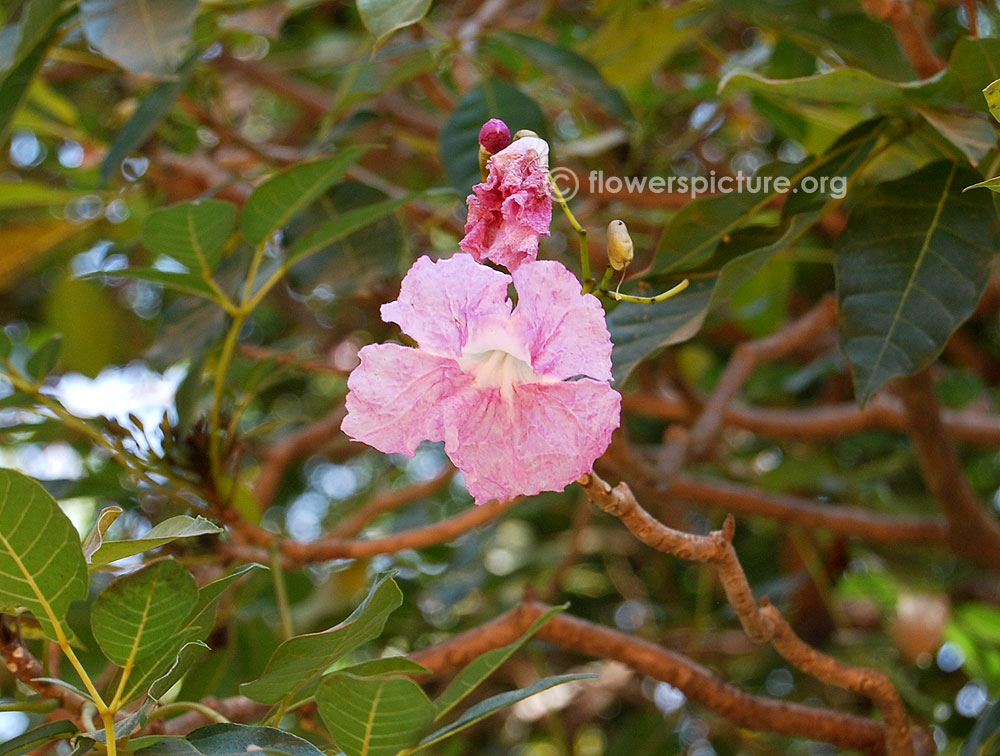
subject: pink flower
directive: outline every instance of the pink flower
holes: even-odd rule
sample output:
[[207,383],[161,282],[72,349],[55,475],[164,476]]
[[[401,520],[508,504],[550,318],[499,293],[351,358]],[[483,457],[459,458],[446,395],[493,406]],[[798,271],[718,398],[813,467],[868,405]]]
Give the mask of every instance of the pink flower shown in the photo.
[[[359,352],[361,363],[350,375],[343,432],[384,452],[412,456],[421,440],[444,441],[445,451],[463,475],[477,504],[563,488],[584,473],[606,449],[620,421],[620,394],[610,387],[612,346],[600,302],[591,295],[581,295],[581,284],[560,262],[542,261],[522,264],[511,276],[479,264],[463,253],[435,263],[425,256],[416,261],[403,280],[398,300],[381,306],[383,320],[395,323],[420,345],[416,348],[394,344],[368,345]],[[506,294],[512,280],[519,298],[515,309]]]
[[468,214],[464,236],[459,246],[479,262],[488,259],[513,271],[520,265],[537,257],[539,235],[548,235],[552,211],[548,172],[548,144],[538,137],[522,137],[492,156],[487,163],[488,175],[486,181],[473,187],[473,194],[468,197]]

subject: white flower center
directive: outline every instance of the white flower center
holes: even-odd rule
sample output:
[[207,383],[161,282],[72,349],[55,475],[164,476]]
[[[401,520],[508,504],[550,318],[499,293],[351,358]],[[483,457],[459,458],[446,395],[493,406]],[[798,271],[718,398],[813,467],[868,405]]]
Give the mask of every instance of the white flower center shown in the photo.
[[459,362],[463,370],[473,375],[476,386],[480,388],[500,388],[502,396],[510,395],[515,385],[540,382],[541,377],[536,375],[530,364],[510,353],[499,349],[464,355]]
[[513,389],[516,385],[547,382],[549,378],[536,374],[530,363],[530,356],[527,349],[512,332],[509,319],[481,322],[470,337],[458,362],[462,369],[473,376],[475,385],[479,388],[499,388],[502,396],[508,399],[513,398]]

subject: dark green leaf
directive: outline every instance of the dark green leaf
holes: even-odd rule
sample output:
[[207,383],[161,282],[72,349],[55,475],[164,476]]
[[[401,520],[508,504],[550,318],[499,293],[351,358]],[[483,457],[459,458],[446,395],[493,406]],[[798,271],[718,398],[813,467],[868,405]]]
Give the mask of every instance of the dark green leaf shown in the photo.
[[199,0],[80,0],[80,17],[82,28],[89,43],[103,54],[130,71],[165,76],[173,73],[191,40],[194,22],[199,9]]
[[157,524],[141,538],[137,539],[104,541],[93,555],[91,560],[94,565],[102,565],[158,547],[180,538],[188,538],[221,533],[223,530],[210,521],[200,516],[193,518],[187,515],[178,515]]
[[119,131],[110,145],[100,168],[100,185],[106,185],[110,178],[119,168],[123,160],[132,152],[141,146],[150,137],[167,114],[178,96],[184,89],[197,61],[197,55],[192,55],[183,64],[173,79],[158,84],[147,94],[124,127]]
[[[122,697],[123,702],[129,702],[151,690],[156,693],[163,684],[155,685],[158,681],[175,669],[177,664],[184,664],[188,656],[178,660],[185,647],[202,640],[208,636],[215,624],[215,610],[222,593],[236,580],[261,565],[249,564],[236,569],[231,574],[203,586],[198,592],[197,602],[189,615],[173,635],[165,639],[136,664]],[[195,649],[189,649],[187,653],[195,653]]]
[[434,721],[440,719],[472,692],[488,677],[522,647],[524,643],[528,640],[555,615],[564,610],[566,606],[558,606],[550,609],[535,621],[518,640],[504,647],[486,652],[474,660],[460,671],[445,690],[434,702],[435,712]]
[[996,701],[982,713],[962,745],[961,756],[996,756],[1000,749],[1000,701]]
[[941,160],[899,180],[878,185],[868,198],[854,207],[835,250],[841,341],[851,363],[858,402],[865,403],[888,379],[913,373],[927,366],[941,352],[951,334],[974,311],[988,279],[996,240],[996,212],[990,196],[984,193],[963,194],[961,189],[978,178],[972,170]]
[[320,225],[297,240],[287,252],[288,263],[292,264],[341,240],[357,230],[385,217],[397,208],[411,200],[412,194],[402,197],[388,200],[345,212]]
[[357,664],[337,670],[337,671],[354,675],[359,677],[428,674],[432,671],[405,657],[398,656],[380,658]]
[[243,694],[261,703],[276,703],[287,697],[293,697],[295,693],[317,678],[334,662],[362,644],[379,636],[389,614],[402,604],[402,595],[393,580],[384,575],[374,585],[366,598],[347,619],[338,625],[323,632],[294,637],[282,643],[274,653],[260,677],[255,681],[243,684],[240,689]]
[[425,747],[454,735],[481,720],[536,694],[560,684],[585,679],[596,679],[597,675],[591,674],[569,674],[544,678],[523,689],[508,692],[490,697],[469,708],[458,719],[429,735],[420,742],[420,748]]
[[0,469],[0,607],[9,612],[22,605],[34,613],[48,639],[57,639],[54,623],[62,624],[70,604],[87,596],[88,574],[77,531],[57,503],[38,482],[12,470]]
[[143,224],[141,235],[142,241],[150,250],[173,258],[188,268],[192,272],[207,278],[221,259],[226,243],[236,228],[236,207],[230,202],[211,199],[198,201],[177,203],[169,207],[151,213]]
[[570,48],[533,37],[510,31],[496,32],[495,37],[532,61],[540,68],[557,79],[569,81],[585,96],[597,103],[609,113],[623,120],[629,120],[632,116],[628,104],[618,89],[610,85],[592,62]]
[[75,724],[66,719],[43,724],[29,730],[16,737],[6,741],[0,744],[0,756],[22,756],[54,740],[75,736],[79,731]]
[[[4,141],[16,115],[27,96],[28,90],[36,74],[43,64],[50,39],[54,30],[53,19],[49,19],[43,30],[30,35],[36,40],[33,46],[23,52],[19,49],[14,57],[21,59],[15,66],[0,76],[0,142]],[[38,6],[41,9],[48,4],[47,0]]]
[[309,742],[290,733],[269,727],[227,723],[210,725],[194,730],[185,737],[165,737],[153,744],[135,751],[135,756],[244,756],[257,752],[268,756],[323,756],[322,752]]
[[36,381],[41,381],[53,370],[58,362],[62,346],[62,336],[54,336],[47,340],[33,352],[27,360],[25,365],[27,374]]
[[315,162],[297,165],[285,170],[257,187],[243,207],[240,222],[241,231],[246,241],[255,245],[264,242],[285,225],[298,213],[314,201],[333,184],[344,176],[345,172],[368,150],[363,145],[342,149],[335,157]]
[[107,657],[119,666],[132,665],[172,637],[196,604],[198,597],[198,590],[194,578],[187,569],[171,559],[167,559],[120,577],[108,585],[97,597],[92,608],[91,619],[95,639]]
[[500,79],[490,79],[472,89],[461,98],[442,128],[439,140],[439,154],[449,180],[464,196],[470,192],[472,186],[480,181],[480,173],[478,165],[478,136],[483,124],[491,118],[500,118],[506,122],[512,133],[522,129],[531,129],[545,139],[547,132],[546,120],[537,103],[516,87]]
[[167,288],[191,295],[200,297],[218,302],[216,294],[206,281],[200,275],[171,271],[165,271],[155,268],[128,268],[118,270],[106,271],[88,274],[86,278],[102,278],[109,275],[119,277],[146,281],[159,284]]
[[28,0],[22,13],[21,20],[11,28],[15,30],[18,38],[12,56],[4,66],[0,66],[0,71],[20,63],[45,40],[59,14],[61,0]]
[[404,28],[421,20],[426,15],[432,0],[357,0],[357,6],[362,22],[371,34],[375,36],[377,46],[396,30]]
[[73,746],[73,749],[68,756],[84,756],[92,751],[97,742],[90,738],[84,736],[80,736],[75,739]]
[[348,756],[392,756],[413,743],[419,735],[433,720],[436,709],[418,684],[406,678],[378,679],[360,677],[335,671],[325,677],[316,692],[317,709],[338,747]]

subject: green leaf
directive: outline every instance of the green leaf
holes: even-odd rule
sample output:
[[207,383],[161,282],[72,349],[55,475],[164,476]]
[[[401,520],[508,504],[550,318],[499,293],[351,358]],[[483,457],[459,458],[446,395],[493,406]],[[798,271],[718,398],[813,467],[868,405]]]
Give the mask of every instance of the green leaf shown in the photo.
[[297,165],[285,170],[258,186],[248,199],[243,208],[240,221],[240,227],[245,240],[254,245],[264,242],[285,225],[298,213],[314,201],[333,184],[344,176],[346,172],[368,149],[363,146],[354,146],[342,150],[334,157],[316,162]]
[[491,650],[478,657],[460,671],[445,690],[434,702],[435,712],[434,721],[439,720],[466,697],[521,648],[525,642],[529,639],[554,616],[565,609],[565,605],[551,608],[534,622],[518,640],[504,647]]
[[170,271],[165,271],[155,268],[128,268],[116,270],[103,271],[87,274],[84,278],[103,278],[109,276],[128,278],[156,283],[168,288],[187,294],[211,300],[217,302],[217,295],[208,283],[199,275]]
[[842,104],[874,107],[886,112],[904,109],[914,105],[937,106],[947,109],[961,105],[977,110],[985,110],[981,89],[996,76],[996,61],[1000,55],[1000,39],[973,39],[963,38],[954,46],[949,67],[937,76],[919,83],[899,83],[879,78],[866,70],[855,68],[839,68],[813,76],[779,80],[766,78],[752,73],[734,72],[720,81],[719,90],[721,94],[754,93],[771,98],[827,105]]
[[336,670],[338,672],[346,673],[361,677],[367,677],[397,675],[409,675],[428,674],[432,671],[404,656],[379,658]]
[[100,186],[106,185],[111,177],[119,168],[123,160],[131,153],[144,144],[167,114],[178,96],[185,88],[198,59],[197,54],[192,54],[183,64],[172,79],[161,83],[154,87],[144,98],[129,120],[115,136],[101,165],[100,172]]
[[989,152],[997,147],[997,136],[994,126],[987,118],[976,113],[972,114],[954,113],[941,108],[922,107],[917,109],[927,122],[961,152],[972,165],[977,165]]
[[[137,732],[147,725],[154,703],[153,701],[146,701],[139,708],[120,719],[116,720],[114,733],[116,740],[127,737],[132,734]],[[90,738],[101,744],[106,744],[107,740],[106,730],[102,728],[98,730],[84,733],[86,737]]]
[[123,512],[122,506],[112,505],[101,509],[93,527],[84,540],[82,546],[83,554],[89,565],[93,556],[101,546],[106,532]]
[[852,208],[846,228],[837,241],[835,254],[841,342],[851,364],[857,400],[863,404],[889,379],[914,373],[930,364],[944,347],[952,333],[972,314],[986,286],[996,242],[996,212],[990,196],[983,193],[963,194],[961,190],[978,177],[970,169],[941,160],[903,178],[878,185],[869,197]]
[[323,756],[322,752],[309,742],[290,733],[269,727],[227,723],[209,725],[195,730],[184,737],[164,737],[154,744],[135,751],[135,756],[245,756],[251,753],[259,753],[268,756]]
[[108,564],[117,560],[153,549],[180,538],[186,538],[217,534],[224,531],[210,521],[200,516],[193,518],[186,515],[178,515],[157,524],[139,539],[104,541],[91,559],[94,566]]
[[57,640],[56,623],[61,627],[69,606],[73,601],[86,598],[88,587],[87,570],[78,535],[71,522],[55,501],[39,483],[16,471],[0,468],[0,607],[9,612],[22,605],[33,613],[48,638]]
[[339,748],[348,756],[393,756],[413,743],[419,735],[433,721],[435,708],[419,685],[408,678],[374,679],[336,672],[325,677],[316,692],[317,709]]
[[333,663],[364,643],[379,636],[389,614],[402,604],[402,595],[390,576],[382,576],[376,582],[365,599],[348,618],[338,625],[323,632],[297,636],[282,643],[275,651],[261,676],[255,681],[241,685],[240,689],[243,694],[259,702],[272,704],[294,696],[297,692],[321,675]]
[[983,89],[983,94],[989,110],[995,120],[1000,121],[1000,79],[997,79]]
[[187,643],[180,649],[173,665],[160,677],[155,680],[150,687],[148,693],[151,698],[158,700],[162,698],[191,668],[210,648],[207,644],[199,640]]
[[108,659],[121,666],[131,666],[171,637],[190,613],[198,600],[198,590],[194,578],[187,569],[170,558],[120,577],[106,587],[97,597],[92,608],[91,619],[94,637]]
[[300,238],[289,248],[286,259],[290,265],[308,256],[324,249],[330,245],[345,238],[355,231],[385,217],[412,199],[412,194],[380,202],[345,212],[323,223]]
[[6,741],[0,744],[0,756],[22,756],[54,740],[62,739],[74,736],[79,732],[77,726],[68,720],[59,720],[40,725],[29,730],[16,737]]
[[236,227],[236,207],[232,203],[221,200],[208,200],[181,202],[151,213],[143,224],[140,238],[151,251],[171,257],[187,267],[191,272],[208,277],[221,259],[226,244]]
[[88,42],[106,57],[113,60],[129,71],[163,76],[172,75],[191,40],[194,22],[199,10],[199,0],[105,0],[80,0],[80,21]]
[[73,750],[67,756],[84,756],[92,751],[97,742],[90,738],[84,736],[80,736],[75,739],[73,746]]
[[363,24],[376,39],[376,47],[380,45],[387,37],[395,31],[411,25],[421,20],[426,15],[432,0],[357,0],[357,7]]
[[981,181],[966,187],[963,191],[968,191],[969,189],[980,188],[987,188],[992,191],[1000,193],[1000,176]]
[[[187,645],[204,640],[212,630],[215,622],[215,610],[222,593],[236,580],[261,565],[249,564],[234,570],[231,574],[203,586],[198,592],[197,602],[189,615],[173,635],[164,639],[143,658],[137,662],[121,699],[126,703],[151,691],[154,697],[162,683],[156,683],[176,669],[176,665],[185,663],[185,659],[178,660]],[[193,653],[193,649],[189,649],[188,653]]]
[[496,695],[486,699],[469,708],[455,721],[441,728],[420,741],[419,748],[431,745],[454,735],[481,720],[536,694],[560,684],[585,679],[596,679],[598,675],[582,673],[545,677],[525,688]]
[[27,374],[36,381],[41,381],[53,370],[58,362],[62,346],[62,336],[54,336],[48,339],[31,354],[27,360],[25,366]]
[[[27,96],[29,88],[45,59],[48,46],[53,34],[55,25],[55,17],[47,17],[50,4],[49,0],[43,0],[30,5],[21,28],[22,34],[18,48],[11,61],[19,61],[11,69],[0,75],[0,142],[4,141],[17,113]],[[27,25],[42,21],[42,16],[46,16],[47,23],[37,29],[28,29]],[[26,44],[26,36],[35,42],[30,45]]]
[[961,756],[995,756],[1000,745],[1000,701],[996,701],[985,710],[980,716],[962,745]]
[[471,187],[480,181],[480,173],[478,165],[478,136],[483,124],[491,118],[501,118],[509,126],[512,133],[522,129],[531,129],[544,138],[548,131],[545,118],[537,103],[516,87],[500,79],[488,79],[468,92],[461,98],[441,129],[439,140],[439,154],[449,181],[464,195],[471,193]]
[[93,701],[93,697],[84,689],[66,681],[57,678],[47,677],[32,678],[37,681],[59,686],[71,691],[89,701]]
[[544,71],[560,80],[571,82],[582,94],[597,103],[607,112],[623,120],[628,120],[633,117],[628,104],[618,89],[610,85],[592,62],[570,48],[533,37],[510,31],[495,32],[494,37],[532,61]]

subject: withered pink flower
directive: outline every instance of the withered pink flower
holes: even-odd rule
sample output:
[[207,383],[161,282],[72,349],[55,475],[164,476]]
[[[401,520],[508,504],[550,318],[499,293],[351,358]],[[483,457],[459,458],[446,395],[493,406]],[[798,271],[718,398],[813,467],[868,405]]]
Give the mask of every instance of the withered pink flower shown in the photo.
[[552,211],[548,170],[548,143],[537,137],[522,137],[492,156],[487,163],[488,174],[485,182],[473,186],[473,194],[468,197],[468,213],[464,236],[459,246],[479,263],[488,259],[513,271],[524,262],[536,260],[539,235],[549,235]]
[[[348,377],[347,415],[341,426],[346,434],[383,452],[412,456],[422,440],[443,441],[446,453],[465,477],[465,482],[477,504],[545,491],[558,491],[586,472],[606,449],[620,421],[620,394],[610,387],[612,346],[600,302],[591,295],[582,295],[579,280],[557,261],[524,262],[511,276],[479,264],[463,253],[435,263],[425,256],[416,261],[403,280],[398,300],[381,306],[383,320],[395,323],[419,345],[415,348],[394,344],[368,345],[359,352],[361,363]],[[508,296],[508,285],[513,282],[519,300],[515,308]]]

